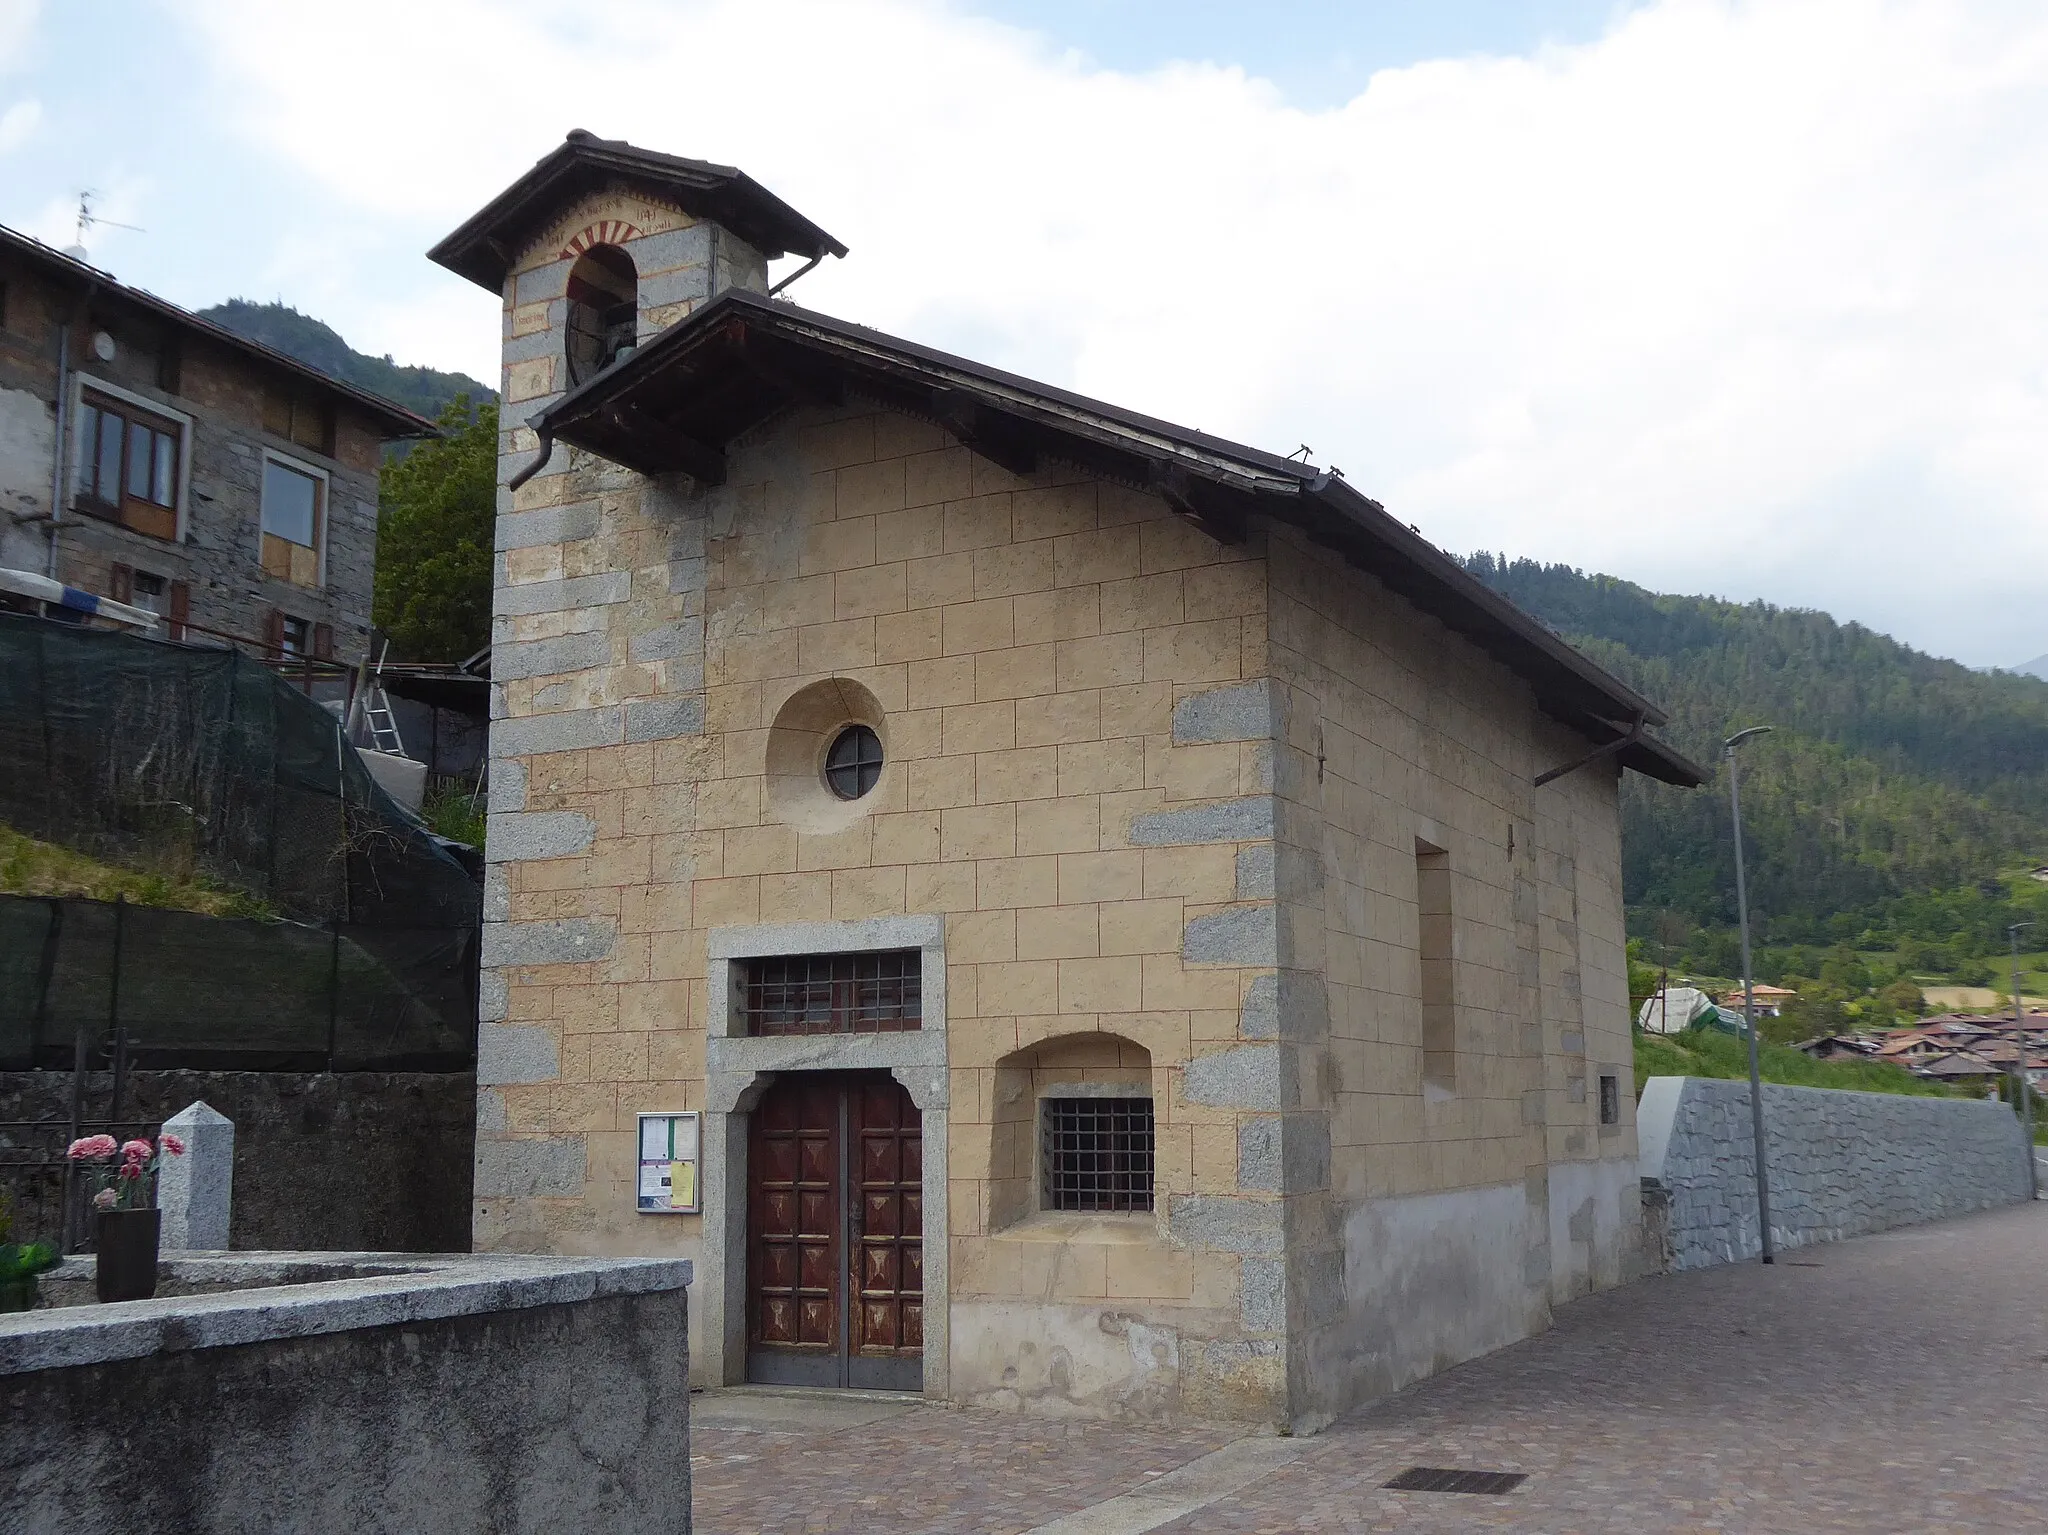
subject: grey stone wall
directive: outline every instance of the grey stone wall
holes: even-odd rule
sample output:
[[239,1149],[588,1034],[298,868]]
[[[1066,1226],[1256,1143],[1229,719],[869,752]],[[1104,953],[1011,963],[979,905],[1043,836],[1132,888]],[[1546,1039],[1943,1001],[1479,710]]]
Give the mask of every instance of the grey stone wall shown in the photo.
[[[2016,1116],[1998,1102],[1764,1085],[1768,1183],[1775,1245],[1790,1249],[2026,1200],[2029,1194],[2026,1152]],[[1649,1081],[1639,1103],[1640,1172],[1659,1227],[1648,1251],[1665,1250],[1669,1268],[1683,1271],[1751,1258],[1760,1252],[1754,1183],[1753,1136],[1748,1082],[1660,1076]]]
[[0,1526],[51,1535],[106,1531],[434,1532],[687,1531],[691,1528],[686,1263],[462,1258],[424,1267],[390,1255],[362,1255],[361,1277],[55,1310],[0,1319]]
[[[469,1249],[475,1086],[470,1074],[149,1071],[129,1072],[119,1118],[154,1125],[202,1100],[235,1123],[231,1245],[237,1249],[463,1252]],[[66,1072],[0,1072],[0,1121],[68,1124],[72,1077]],[[17,1195],[23,1236],[54,1239],[59,1228],[50,1191],[24,1187]],[[87,1117],[104,1117],[111,1102],[111,1073],[88,1073]],[[62,1151],[62,1129],[37,1139],[44,1150]]]

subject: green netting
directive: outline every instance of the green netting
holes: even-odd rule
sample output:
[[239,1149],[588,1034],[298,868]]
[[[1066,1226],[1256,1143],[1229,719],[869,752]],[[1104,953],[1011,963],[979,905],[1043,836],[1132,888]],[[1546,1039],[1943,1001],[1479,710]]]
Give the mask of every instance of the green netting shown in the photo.
[[357,1066],[458,1065],[473,1059],[479,887],[464,865],[377,786],[329,712],[245,655],[0,614],[0,820],[30,835],[147,872],[205,872],[264,897],[293,921],[238,921],[140,907],[0,897],[0,1066],[70,1065],[81,1032],[102,1053],[116,1037],[165,1065],[268,1062]]
[[244,654],[0,614],[0,820],[34,836],[137,867],[173,870],[189,864],[262,895],[295,919],[407,928],[473,928],[480,916],[480,891],[465,868],[375,784],[330,712]]
[[473,1060],[474,932],[216,918],[194,913],[70,899],[0,896],[0,979],[8,988],[0,1007],[0,1069],[70,1068],[82,1038],[90,1068],[108,1065],[118,1044],[131,1065],[229,1069],[460,1069]]

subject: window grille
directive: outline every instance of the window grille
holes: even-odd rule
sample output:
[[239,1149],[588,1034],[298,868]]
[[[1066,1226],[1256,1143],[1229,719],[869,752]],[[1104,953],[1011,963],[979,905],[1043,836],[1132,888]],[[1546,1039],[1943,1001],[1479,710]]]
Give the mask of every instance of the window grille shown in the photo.
[[1154,1206],[1154,1105],[1149,1097],[1049,1098],[1043,1102],[1043,1170],[1045,1207],[1054,1210],[1097,1211],[1151,1211]]
[[921,1029],[921,951],[910,951],[756,958],[745,962],[744,1030],[751,1036],[912,1031]]

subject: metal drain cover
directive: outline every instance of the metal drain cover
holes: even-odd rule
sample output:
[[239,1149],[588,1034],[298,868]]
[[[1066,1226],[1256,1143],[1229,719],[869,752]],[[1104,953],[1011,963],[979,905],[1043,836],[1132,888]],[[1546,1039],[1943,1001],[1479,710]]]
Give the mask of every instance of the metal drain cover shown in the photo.
[[1445,1492],[1492,1495],[1509,1493],[1527,1479],[1527,1474],[1415,1466],[1409,1468],[1382,1484],[1385,1489],[1418,1492]]

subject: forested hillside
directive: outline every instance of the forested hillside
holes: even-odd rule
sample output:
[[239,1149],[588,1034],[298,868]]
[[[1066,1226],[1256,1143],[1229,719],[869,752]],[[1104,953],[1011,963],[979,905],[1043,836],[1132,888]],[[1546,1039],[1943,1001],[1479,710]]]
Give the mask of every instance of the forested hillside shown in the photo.
[[[1868,983],[1915,973],[1983,983],[1997,973],[1984,957],[2004,952],[2007,923],[2028,919],[2048,903],[2048,889],[2024,877],[2025,868],[2048,857],[2048,681],[2010,673],[1980,673],[1816,612],[1653,594],[1624,580],[1480,552],[1468,568],[1671,712],[1666,739],[1718,770],[1720,740],[1742,725],[1773,724],[1776,732],[1743,748],[1744,808],[1765,977],[1817,976],[1829,963]],[[1664,959],[1722,976],[1735,971],[1732,845],[1724,777],[1707,790],[1684,792],[1628,775],[1623,797],[1630,927]]]
[[424,367],[398,365],[389,355],[379,358],[356,352],[330,326],[280,303],[258,304],[240,298],[197,311],[204,318],[284,353],[335,378],[390,399],[431,420],[436,419],[453,400],[464,394],[475,404],[496,399],[495,391],[468,376]]

